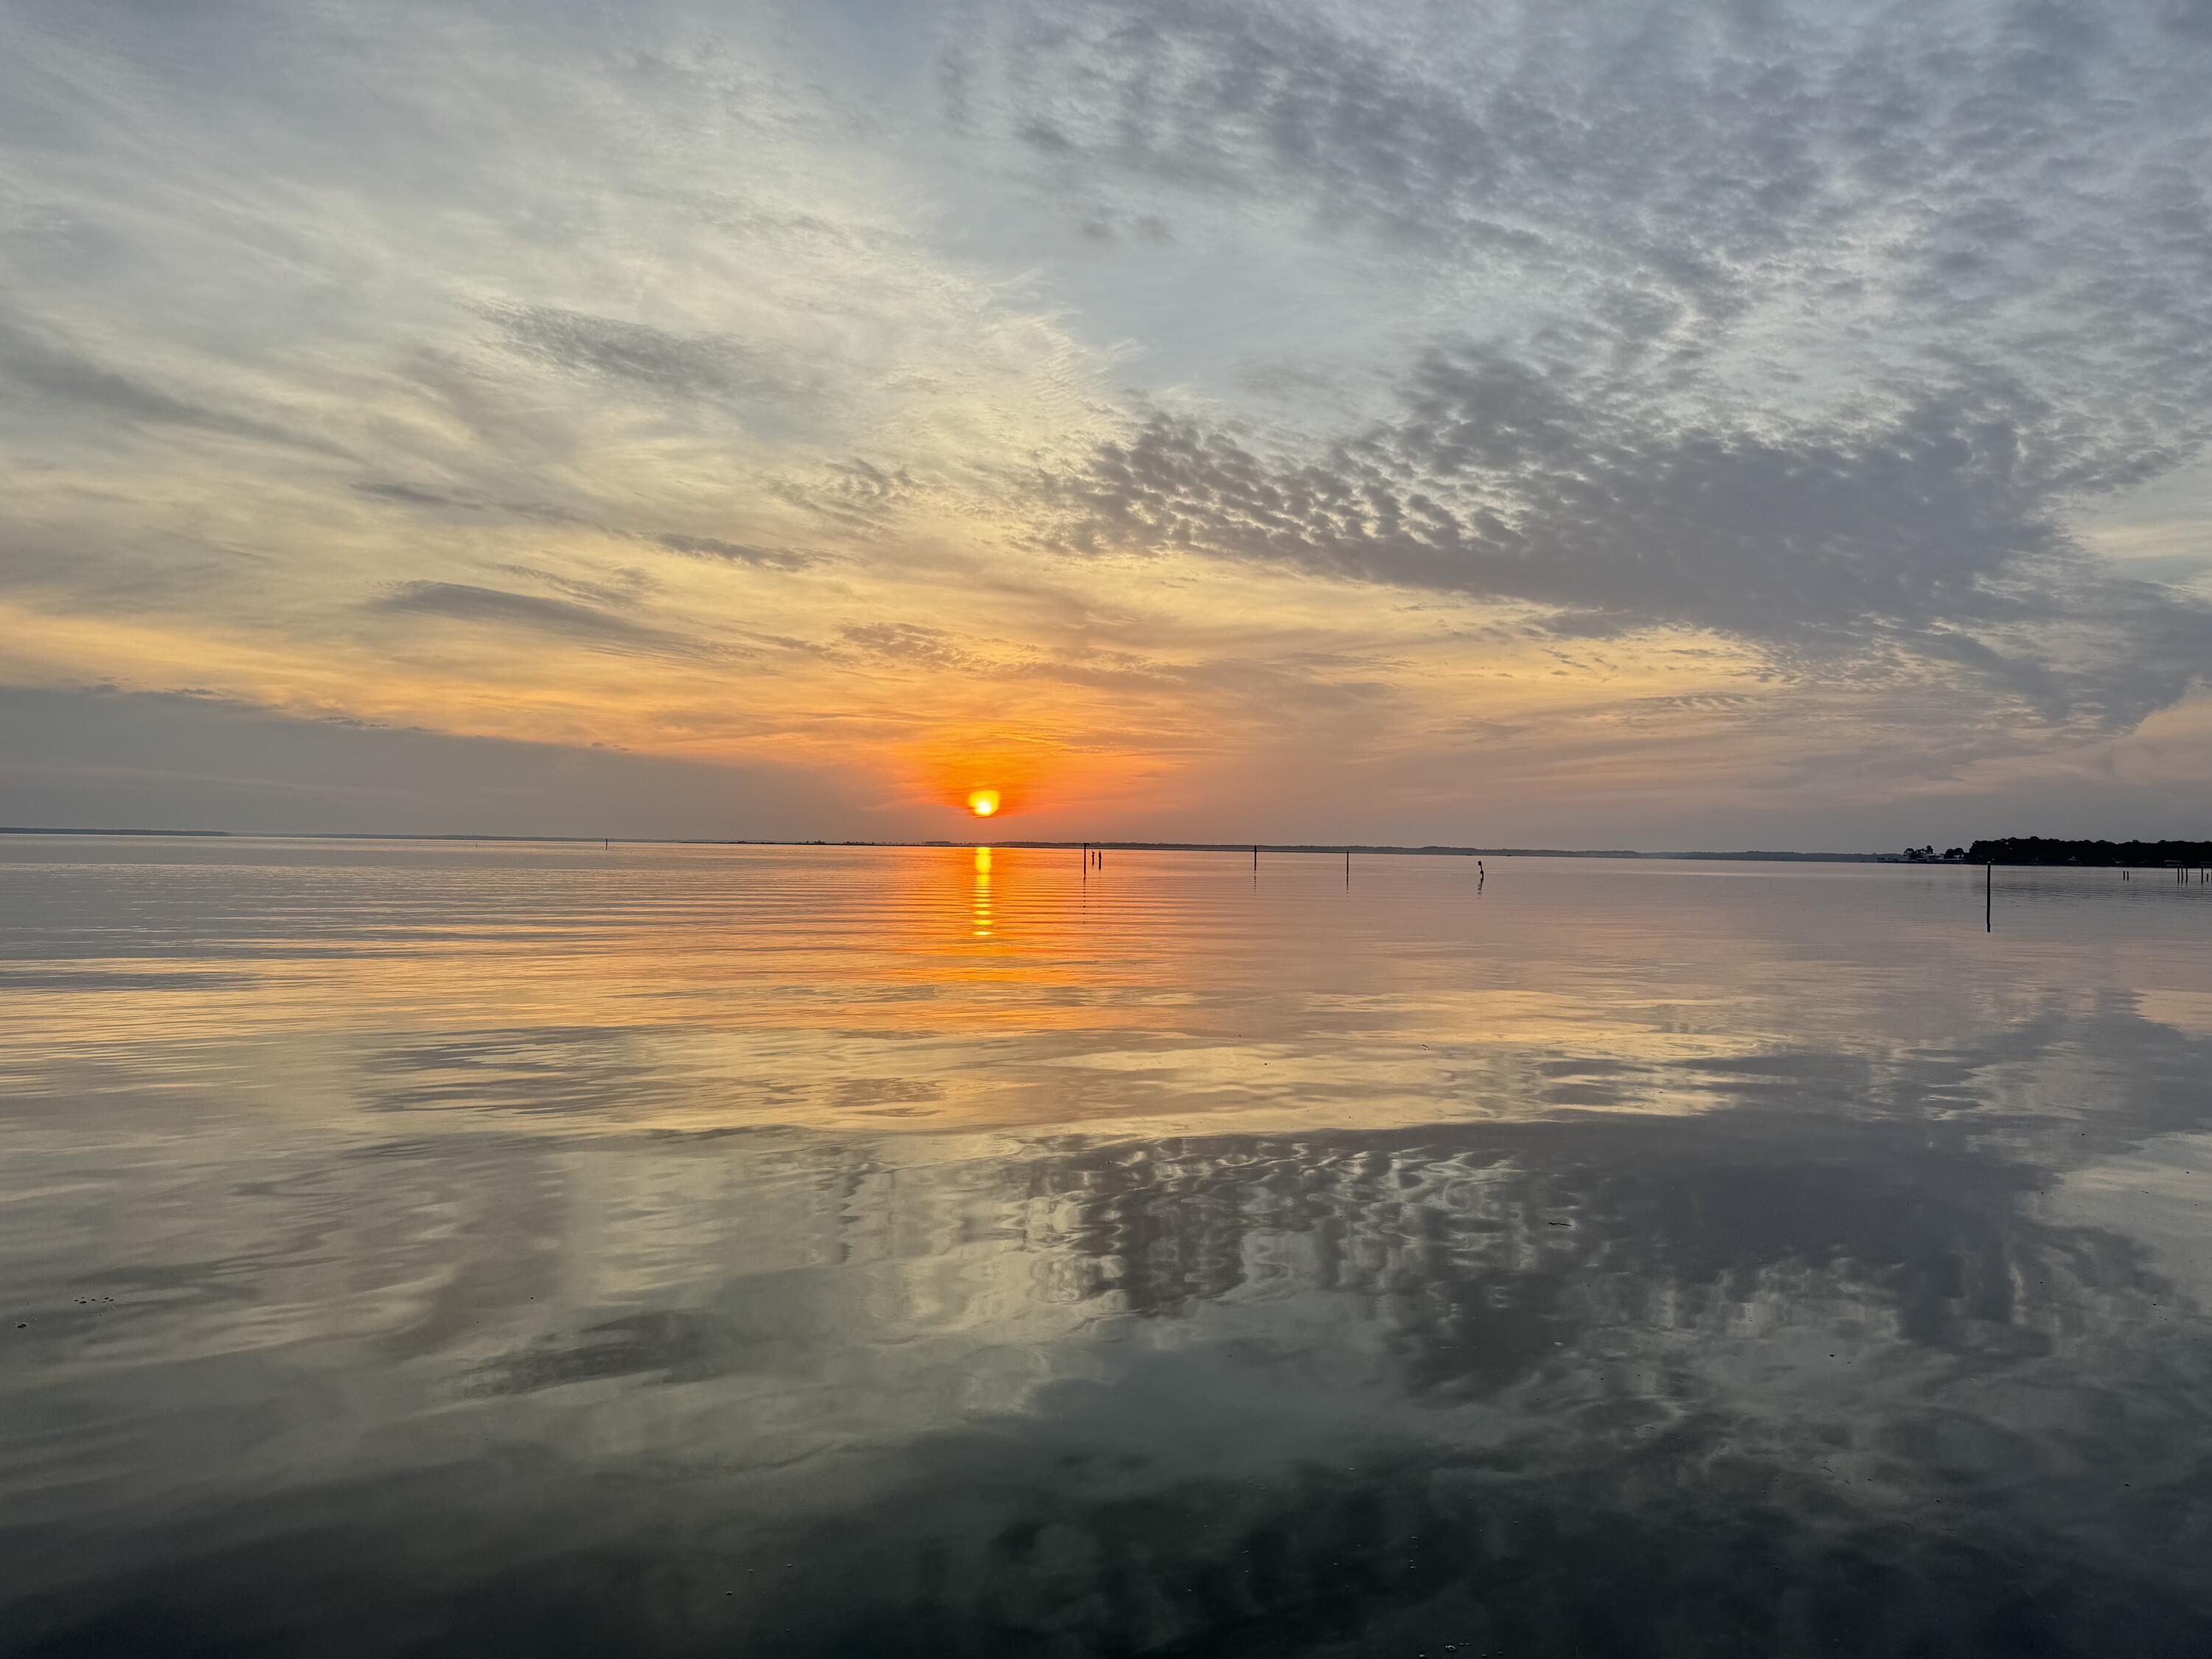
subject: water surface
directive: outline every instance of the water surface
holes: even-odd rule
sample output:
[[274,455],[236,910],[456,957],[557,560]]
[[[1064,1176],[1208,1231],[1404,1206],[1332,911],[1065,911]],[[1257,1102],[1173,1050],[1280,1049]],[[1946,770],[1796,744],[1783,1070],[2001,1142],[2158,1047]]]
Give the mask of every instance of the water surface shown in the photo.
[[0,1651],[51,1654],[2197,1655],[2212,1650],[2212,889],[2105,872],[2000,872],[1989,933],[1978,870],[1486,859],[1299,858],[1052,852],[4,838],[0,841]]

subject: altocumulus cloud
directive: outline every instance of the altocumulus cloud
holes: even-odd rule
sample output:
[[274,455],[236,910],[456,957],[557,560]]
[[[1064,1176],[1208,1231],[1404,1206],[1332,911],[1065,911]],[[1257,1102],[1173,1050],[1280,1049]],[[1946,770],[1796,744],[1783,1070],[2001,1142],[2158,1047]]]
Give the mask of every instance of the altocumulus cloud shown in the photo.
[[1072,545],[1177,548],[1338,577],[1551,605],[1574,632],[1681,624],[1730,633],[1796,662],[1897,648],[2006,686],[2048,716],[2125,726],[2180,695],[2212,659],[2212,616],[2186,599],[2087,557],[2066,529],[2070,508],[2153,477],[2202,448],[2212,416],[2212,109],[2203,7],[2166,5],[1500,7],[1440,22],[1425,10],[1138,0],[1060,8],[959,49],[965,120],[992,109],[1047,174],[1138,180],[1146,191],[1299,216],[1319,235],[1361,240],[1405,275],[1431,340],[1401,365],[1378,419],[1249,436],[1216,409],[1157,409],[1042,487]]
[[1158,413],[1075,474],[1046,480],[1045,492],[1069,510],[1058,532],[1076,547],[1171,547],[1336,577],[1551,606],[1555,629],[1609,635],[1670,624],[1723,631],[1798,661],[1893,646],[1962,665],[2060,720],[2080,714],[2123,726],[2178,697],[2212,657],[2212,613],[2163,588],[2114,575],[2074,545],[2058,518],[2073,466],[2063,434],[2034,426],[2009,386],[1936,390],[1898,410],[1814,423],[1666,426],[1650,420],[1648,400],[1599,386],[1573,362],[1536,367],[1489,349],[1430,353],[1404,386],[1406,412],[1302,455],[1255,453],[1230,431]]

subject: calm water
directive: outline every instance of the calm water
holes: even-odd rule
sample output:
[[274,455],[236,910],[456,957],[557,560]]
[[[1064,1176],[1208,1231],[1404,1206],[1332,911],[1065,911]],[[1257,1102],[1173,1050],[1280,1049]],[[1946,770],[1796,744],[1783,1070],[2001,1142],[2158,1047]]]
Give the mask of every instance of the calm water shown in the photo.
[[10,1653],[627,1655],[2204,1655],[2212,1629],[2212,889],[2104,872],[2002,872],[1987,934],[1978,871],[1506,860],[1357,861],[1117,853],[1085,879],[1077,854],[1007,850],[659,849],[5,838],[0,856],[0,1648]]

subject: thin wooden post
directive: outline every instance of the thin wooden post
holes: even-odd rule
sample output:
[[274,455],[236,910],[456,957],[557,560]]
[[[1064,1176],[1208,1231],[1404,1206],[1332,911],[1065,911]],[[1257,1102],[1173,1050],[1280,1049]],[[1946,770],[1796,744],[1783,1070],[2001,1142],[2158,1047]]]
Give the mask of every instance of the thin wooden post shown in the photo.
[[1985,933],[1993,931],[1993,861],[1985,865]]

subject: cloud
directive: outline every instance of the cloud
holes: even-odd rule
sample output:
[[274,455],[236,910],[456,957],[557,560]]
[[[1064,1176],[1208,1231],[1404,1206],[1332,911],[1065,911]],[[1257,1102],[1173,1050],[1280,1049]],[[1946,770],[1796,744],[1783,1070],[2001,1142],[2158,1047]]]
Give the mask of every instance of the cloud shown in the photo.
[[2036,6],[1648,8],[1506,6],[1439,21],[1424,9],[1131,0],[1054,9],[1059,26],[1006,27],[968,53],[1000,78],[967,77],[971,120],[987,88],[1006,131],[1049,179],[1110,177],[1242,214],[1296,213],[1318,238],[1364,242],[1372,268],[1402,283],[1418,335],[1372,420],[1329,420],[1319,398],[1252,426],[1207,400],[1158,398],[1079,467],[1055,469],[1041,485],[1065,545],[1182,550],[1308,574],[1549,607],[1551,628],[1588,636],[1679,624],[1736,635],[1796,669],[1845,658],[1948,664],[2053,720],[2127,726],[2212,668],[2212,613],[2175,591],[2124,576],[2083,550],[2069,526],[2081,502],[2136,487],[2200,451],[2212,427],[2212,121],[2197,93],[2212,62],[2146,14]]
[[591,529],[606,536],[640,542],[689,557],[769,570],[798,570],[825,562],[821,555],[787,549],[765,548],[702,535],[627,529],[594,522],[574,513],[543,503],[491,501],[404,483],[367,482],[352,486],[358,494],[399,506],[477,514],[492,514]]
[[716,764],[584,744],[523,742],[356,721],[290,716],[218,697],[0,685],[0,775],[12,823],[58,826],[156,826],[284,833],[362,832],[656,836],[786,836],[801,838],[883,830],[873,805],[842,773],[792,764]]
[[[2130,333],[2190,349],[2180,325],[2208,302],[2176,279],[2203,257],[2202,53],[2183,50],[2141,12],[1954,0],[1903,13],[1876,4],[1572,8],[1510,3],[1473,13],[1383,3],[1350,15],[1323,5],[1211,0],[1095,0],[1026,9],[963,51],[997,64],[998,118],[1062,179],[1116,173],[1187,192],[1300,209],[1324,232],[1364,232],[1487,272],[1540,269],[1623,344],[1711,353],[1717,328],[1759,321],[1779,291],[1829,301],[1841,325],[1918,298],[1932,321],[2006,327],[2038,319],[1952,313],[1961,298],[2066,293],[2094,300],[2106,326],[2148,299]],[[2199,375],[2207,359],[2200,343],[2186,352]]]
[[331,453],[331,447],[301,431],[272,422],[243,416],[167,392],[142,379],[100,364],[52,332],[19,325],[0,316],[0,385],[11,386],[34,403],[48,422],[64,413],[81,421],[126,422],[134,425],[191,428],[261,443]]
[[848,627],[842,635],[851,646],[886,659],[921,663],[938,667],[969,667],[978,660],[972,653],[955,642],[945,630],[923,625],[888,621]]
[[731,542],[710,537],[662,532],[644,535],[641,538],[664,549],[694,557],[763,569],[795,570],[823,562],[821,556],[785,549],[771,549]]
[[592,374],[671,396],[738,398],[787,393],[793,387],[767,366],[767,354],[727,335],[675,333],[647,325],[543,306],[501,304],[486,307],[486,314],[501,328],[509,349],[529,360],[568,371]]
[[787,478],[778,482],[774,491],[780,499],[842,529],[867,534],[878,531],[896,507],[915,490],[915,480],[904,468],[886,469],[861,458],[825,463],[811,479]]
[[639,656],[696,659],[741,654],[726,647],[653,627],[586,604],[466,584],[430,580],[401,582],[369,603],[372,610],[384,613],[430,617],[465,623],[517,630],[576,642],[597,650]]
[[659,585],[647,571],[634,567],[605,571],[603,580],[583,579],[527,565],[510,563],[498,567],[503,573],[519,576],[551,588],[572,600],[590,606],[616,611],[634,607],[650,596]]
[[1916,398],[1816,420],[1679,423],[1629,380],[1571,362],[1532,362],[1492,346],[1432,349],[1401,383],[1395,415],[1302,453],[1262,448],[1206,421],[1157,412],[1075,473],[1046,478],[1042,492],[1066,512],[1056,532],[1073,548],[1173,549],[1323,576],[1553,607],[1564,632],[1589,638],[1677,625],[1732,635],[1796,661],[1893,647],[1958,664],[2021,696],[2048,716],[2128,725],[2176,698],[2212,663],[2212,613],[2169,590],[2120,577],[2080,551],[2060,518],[2077,458],[2038,403],[2006,381],[1923,388]]
[[352,486],[358,493],[373,498],[407,506],[468,511],[482,511],[482,506],[440,491],[400,482],[362,482]]

